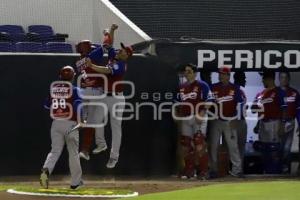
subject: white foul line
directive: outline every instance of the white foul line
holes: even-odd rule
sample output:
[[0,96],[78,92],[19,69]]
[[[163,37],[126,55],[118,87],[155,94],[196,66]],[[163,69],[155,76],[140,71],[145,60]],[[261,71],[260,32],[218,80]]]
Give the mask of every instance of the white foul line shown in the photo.
[[123,195],[77,195],[59,194],[53,194],[39,193],[27,192],[17,191],[13,189],[8,189],[7,192],[13,194],[25,195],[38,196],[42,196],[59,197],[72,197],[89,198],[123,198],[134,197],[138,196],[138,192],[135,192],[131,194]]

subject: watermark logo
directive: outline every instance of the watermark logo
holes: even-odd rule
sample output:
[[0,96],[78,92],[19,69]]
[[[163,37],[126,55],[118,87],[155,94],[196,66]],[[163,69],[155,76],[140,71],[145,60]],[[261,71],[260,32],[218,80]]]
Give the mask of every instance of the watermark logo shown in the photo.
[[[67,110],[67,119],[71,119],[73,114],[77,113],[77,120],[84,127],[100,128],[105,126],[108,121],[107,117],[109,113],[116,121],[136,120],[140,120],[142,112],[147,111],[147,115],[150,114],[153,120],[162,120],[166,114],[171,115],[174,120],[179,121],[190,120],[197,116],[197,119],[204,120],[214,120],[218,119],[227,120],[241,120],[239,119],[253,120],[262,119],[264,115],[263,105],[257,106],[253,106],[252,102],[237,105],[236,110],[232,111],[230,116],[228,116],[228,107],[224,106],[227,101],[231,101],[233,99],[225,99],[222,101],[214,102],[212,97],[208,102],[203,102],[193,103],[176,101],[181,98],[179,93],[173,93],[169,92],[161,94],[162,93],[146,93],[148,92],[139,93],[140,97],[137,97],[136,89],[134,83],[129,81],[117,81],[112,84],[113,91],[121,84],[122,85],[126,84],[130,90],[129,94],[111,93],[109,96],[105,91],[109,86],[104,83],[110,84],[106,77],[100,74],[96,74],[89,77],[103,79],[103,88],[96,88],[90,87],[82,88],[79,94],[83,101],[78,107],[76,113],[74,110],[72,104],[67,102],[67,99],[72,98],[72,85],[67,82],[54,82],[51,86],[51,96],[53,99],[51,108],[51,117],[54,119],[58,119],[57,110]],[[76,85],[81,86],[84,79],[79,75]],[[131,99],[134,97],[141,101],[135,102],[125,101]],[[260,113],[259,118],[253,113]],[[64,114],[58,112],[62,116]],[[251,110],[247,108],[252,108]]]

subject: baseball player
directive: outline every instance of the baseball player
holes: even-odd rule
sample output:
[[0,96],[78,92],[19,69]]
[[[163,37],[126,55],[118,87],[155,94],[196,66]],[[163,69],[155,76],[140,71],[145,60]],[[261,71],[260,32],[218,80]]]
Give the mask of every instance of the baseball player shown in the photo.
[[238,112],[237,107],[244,102],[239,87],[231,83],[230,82],[230,75],[231,71],[230,68],[224,67],[219,69],[219,81],[221,82],[212,85],[211,89],[218,107],[218,119],[211,121],[210,126],[209,140],[210,170],[210,178],[217,178],[218,162],[218,149],[220,142],[220,138],[223,133],[223,135],[228,147],[230,159],[232,164],[232,170],[228,172],[235,177],[243,177],[242,168],[242,164],[239,151],[238,144],[237,129],[236,125],[237,115]]
[[[238,144],[240,155],[242,162],[242,167],[243,165],[244,159],[245,147],[247,140],[247,124],[245,118],[245,113],[241,112],[240,115],[239,119],[236,120],[237,133],[238,139]],[[247,102],[247,98],[245,93],[241,88],[241,87],[245,87],[246,83],[246,77],[244,72],[235,72],[234,77],[234,84],[238,86],[240,86],[241,95],[243,99],[243,104],[245,105]]]
[[285,173],[289,171],[290,159],[290,153],[293,140],[294,133],[295,127],[295,123],[296,123],[295,119],[297,119],[299,125],[300,119],[300,99],[299,92],[295,89],[291,87],[290,86],[290,80],[291,78],[289,72],[280,72],[279,75],[280,88],[284,91],[285,95],[284,100],[285,105],[287,106],[285,111],[284,122],[284,132],[281,137],[282,155],[283,172]]
[[[253,104],[251,108],[253,113],[257,112],[260,119],[259,122],[258,135],[259,133],[259,140],[263,147],[261,150],[263,154],[264,160],[264,169],[266,173],[280,173],[281,169],[278,160],[280,148],[278,144],[282,141],[280,138],[282,134],[282,120],[284,117],[284,111],[286,106],[284,102],[284,97],[285,95],[280,88],[275,86],[275,72],[265,72],[260,75],[262,75],[262,79],[265,89],[257,94]],[[263,110],[258,112],[258,109],[263,109]]]
[[[88,58],[86,65],[97,72],[106,75],[108,83],[107,91],[105,91],[106,97],[101,100],[107,105],[110,116],[110,121],[112,133],[112,146],[109,160],[106,166],[108,168],[114,168],[118,161],[119,157],[119,153],[121,142],[122,131],[121,127],[122,121],[122,115],[125,103],[125,99],[123,95],[123,84],[115,84],[122,81],[126,71],[127,67],[126,63],[129,57],[131,57],[133,53],[132,47],[127,47],[121,42],[121,49],[117,50],[114,58],[110,60],[107,66],[99,66],[92,63],[91,60],[92,58],[98,56],[97,52],[94,52],[90,60]],[[101,144],[106,144],[105,138],[103,133],[100,135],[96,135],[96,143],[101,141]],[[109,113],[105,113],[106,116]],[[96,145],[100,146],[99,144]]]
[[182,117],[188,117],[190,118],[181,120],[180,126],[180,130],[181,134],[180,143],[182,148],[185,166],[181,174],[181,178],[189,178],[194,177],[195,171],[196,169],[198,172],[199,178],[205,178],[207,174],[208,170],[208,160],[206,140],[207,122],[206,109],[210,106],[206,105],[200,106],[198,110],[196,106],[200,103],[211,101],[211,95],[209,87],[205,82],[196,80],[197,67],[192,64],[187,64],[184,68],[184,75],[187,81],[179,87],[179,101],[185,103],[189,103],[192,107],[184,105],[181,105],[177,113],[177,116]]
[[60,156],[66,143],[69,155],[69,165],[71,176],[71,189],[76,189],[83,184],[82,179],[82,170],[81,168],[78,150],[79,150],[79,134],[77,130],[73,131],[72,134],[68,134],[68,131],[74,127],[77,123],[77,109],[80,103],[82,102],[79,96],[79,89],[72,85],[73,80],[75,75],[74,69],[69,66],[64,66],[60,71],[60,79],[61,81],[53,83],[51,87],[50,97],[45,104],[45,108],[50,110],[50,114],[53,120],[51,128],[51,137],[52,147],[43,166],[41,175],[40,176],[40,183],[43,188],[48,188],[49,181],[49,177],[52,173],[56,163]]
[[[83,79],[81,83],[82,90],[84,95],[91,96],[99,96],[103,94],[104,88],[104,82],[103,77],[92,77],[95,75],[100,74],[91,68],[86,67],[85,63],[85,59],[88,58],[95,64],[100,65],[104,63],[103,56],[104,52],[108,52],[108,59],[110,60],[114,58],[115,52],[112,46],[114,38],[114,32],[119,27],[115,24],[113,24],[110,29],[104,31],[104,36],[103,45],[97,48],[98,49],[93,49],[91,42],[87,40],[80,42],[77,46],[77,50],[81,55],[81,59],[76,63],[77,69],[82,75]],[[89,153],[91,144],[95,135],[104,135],[104,127],[100,127],[96,128],[86,127],[82,138],[83,140],[81,146],[80,157],[89,160],[90,158]],[[104,114],[103,113],[103,109],[99,106],[88,106],[85,110],[86,118],[89,123],[97,124],[102,123]],[[107,148],[106,144],[102,146],[102,140],[98,141],[96,137],[97,148],[92,153],[99,153],[106,150]],[[98,99],[96,100],[86,100],[92,102],[102,102]]]

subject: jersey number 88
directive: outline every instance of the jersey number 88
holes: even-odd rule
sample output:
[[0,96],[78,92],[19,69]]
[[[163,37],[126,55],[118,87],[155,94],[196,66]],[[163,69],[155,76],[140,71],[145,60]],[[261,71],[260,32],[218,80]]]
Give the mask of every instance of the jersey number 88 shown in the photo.
[[52,109],[59,109],[57,108],[65,109],[66,107],[66,100],[64,99],[52,99]]

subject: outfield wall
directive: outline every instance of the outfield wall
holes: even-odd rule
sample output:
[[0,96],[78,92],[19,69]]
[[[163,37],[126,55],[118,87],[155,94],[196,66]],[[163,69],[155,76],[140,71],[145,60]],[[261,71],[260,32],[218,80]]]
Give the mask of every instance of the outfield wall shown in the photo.
[[[43,105],[44,100],[48,93],[50,83],[57,79],[59,69],[65,65],[73,65],[78,58],[76,54],[67,55],[63,54],[14,54],[0,54],[0,81],[1,101],[0,108],[1,112],[0,119],[1,130],[0,151],[1,160],[0,169],[0,175],[22,175],[38,173],[50,148],[50,135],[49,131],[51,123],[48,112],[44,110]],[[154,120],[153,107],[143,106],[139,109],[140,118],[137,120],[123,121],[123,139],[118,167],[113,171],[108,171],[105,166],[109,156],[109,151],[97,156],[93,156],[89,162],[82,161],[84,173],[99,174],[132,175],[169,175],[175,173],[177,168],[176,161],[177,131],[176,126],[169,112],[164,112],[161,120]],[[197,63],[197,49],[208,48],[223,49],[208,45],[202,47],[200,43],[167,44],[169,52],[165,46],[157,47],[158,56],[135,55],[129,62],[125,79],[133,82],[135,86],[135,96],[127,101],[135,105],[148,102],[158,105],[165,102],[172,103],[173,99],[170,95],[174,95],[178,87],[177,65],[188,61]],[[254,95],[257,90],[262,89],[260,78],[257,74],[258,69],[251,69],[247,74],[248,84],[246,94]],[[66,173],[68,169],[66,151],[56,166],[55,173]],[[300,85],[298,69],[292,69],[292,85],[298,89]],[[291,48],[298,48],[296,44],[281,46],[281,52]],[[211,65],[205,65],[204,70],[216,71],[218,67]],[[110,127],[106,126],[106,132],[107,140],[110,141]],[[125,95],[131,92],[129,87],[125,87]],[[217,81],[215,74],[212,81]],[[248,134],[252,134],[251,127]],[[279,47],[274,44],[273,48]],[[124,116],[131,114],[127,112]],[[184,44],[184,48],[179,46]],[[161,54],[163,49],[165,53]]]
[[[48,112],[44,110],[43,103],[48,94],[50,83],[57,79],[59,70],[63,65],[73,65],[78,56],[62,55],[16,55],[0,55],[0,73],[1,109],[0,122],[1,126],[0,155],[1,159],[0,170],[0,175],[15,175],[38,174],[50,148],[50,130],[51,122]],[[140,120],[123,121],[123,140],[119,165],[114,174],[139,175],[170,174],[176,167],[176,161],[175,157],[176,149],[176,137],[177,132],[173,121],[169,113],[165,113],[162,120],[153,120],[153,108],[145,106],[140,108]],[[177,85],[177,78],[176,71],[173,67],[164,64],[155,57],[151,57],[135,56],[129,63],[129,67],[125,79],[131,81],[135,84],[136,92],[134,98],[127,101],[134,104],[148,101],[156,104],[167,101],[162,95],[166,92],[174,92]],[[112,173],[106,170],[105,166],[109,156],[109,150],[107,152],[98,156],[93,156],[89,162],[82,161],[84,168],[84,173],[96,173],[101,174]],[[56,168],[54,173],[64,173],[68,170],[67,166],[68,160],[65,151]],[[110,129],[107,125],[106,130],[107,141],[110,141]],[[142,97],[142,92],[147,92],[148,98]],[[125,93],[130,93],[129,88],[126,88]]]

